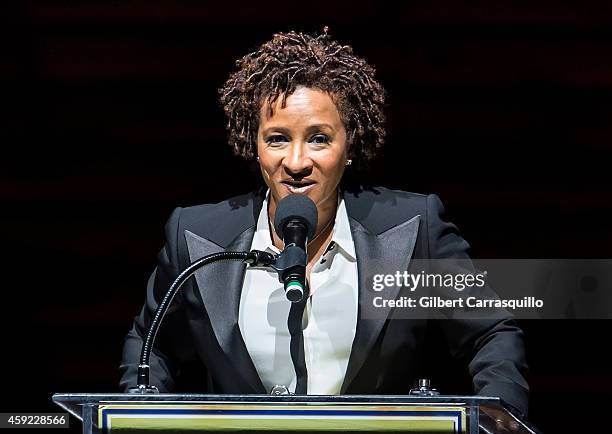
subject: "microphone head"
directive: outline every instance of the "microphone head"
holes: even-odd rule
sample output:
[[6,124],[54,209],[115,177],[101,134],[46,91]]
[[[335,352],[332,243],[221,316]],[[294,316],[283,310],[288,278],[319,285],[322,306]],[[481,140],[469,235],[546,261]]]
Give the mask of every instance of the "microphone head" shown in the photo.
[[275,214],[274,226],[277,233],[281,238],[284,238],[283,230],[288,221],[292,219],[302,219],[306,225],[308,232],[308,239],[312,238],[316,229],[318,221],[318,212],[316,206],[312,200],[305,195],[295,194],[291,194],[282,199],[277,206]]

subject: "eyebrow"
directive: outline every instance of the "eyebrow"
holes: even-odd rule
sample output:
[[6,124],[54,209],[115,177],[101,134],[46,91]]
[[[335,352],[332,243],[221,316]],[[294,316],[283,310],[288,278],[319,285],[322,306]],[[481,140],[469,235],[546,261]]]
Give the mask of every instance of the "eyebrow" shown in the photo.
[[[334,131],[334,128],[330,125],[326,123],[318,123],[320,124],[315,124],[308,126],[306,130],[309,131],[327,129]],[[274,131],[279,132],[286,134],[290,134],[290,130],[286,128],[278,126],[273,126],[265,129],[263,132],[264,135]]]

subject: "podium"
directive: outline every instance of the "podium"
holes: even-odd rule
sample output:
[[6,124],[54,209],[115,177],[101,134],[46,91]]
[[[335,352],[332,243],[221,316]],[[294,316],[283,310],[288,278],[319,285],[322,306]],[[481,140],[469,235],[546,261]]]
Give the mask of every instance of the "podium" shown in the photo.
[[261,433],[265,432],[282,433],[290,432],[345,433],[391,432],[398,433],[464,433],[468,434],[508,432],[498,427],[495,420],[501,418],[514,424],[516,429],[510,432],[521,434],[538,434],[537,430],[517,418],[504,408],[499,398],[478,396],[352,395],[327,396],[305,395],[213,395],[191,394],[55,394],[52,398],[55,403],[75,416],[83,422],[83,433],[182,433],[197,432],[228,433],[232,432]]

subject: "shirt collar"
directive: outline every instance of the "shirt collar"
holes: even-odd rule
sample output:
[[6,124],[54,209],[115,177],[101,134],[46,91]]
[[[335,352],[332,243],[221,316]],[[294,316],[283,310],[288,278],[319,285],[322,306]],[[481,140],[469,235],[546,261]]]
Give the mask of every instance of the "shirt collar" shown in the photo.
[[[334,225],[332,237],[330,245],[334,244],[339,246],[342,251],[352,260],[356,260],[356,255],[347,212],[344,200],[340,192],[338,195],[338,205]],[[280,253],[280,251],[272,244],[268,222],[268,200],[270,192],[268,188],[258,217],[255,236],[258,240],[261,247],[265,246],[264,250]]]
[[338,245],[351,260],[356,260],[356,254],[349,221],[344,199],[343,198],[341,193],[338,194],[339,200],[333,232],[332,238],[332,242]]

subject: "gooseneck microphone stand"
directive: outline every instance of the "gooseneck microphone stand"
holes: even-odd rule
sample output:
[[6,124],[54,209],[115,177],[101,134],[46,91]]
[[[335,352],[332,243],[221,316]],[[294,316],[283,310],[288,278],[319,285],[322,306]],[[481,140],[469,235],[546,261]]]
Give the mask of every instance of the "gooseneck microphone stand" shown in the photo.
[[277,257],[271,253],[255,250],[248,252],[237,252],[227,251],[210,254],[195,261],[179,274],[167,291],[158,306],[142,346],[140,361],[138,367],[137,385],[128,389],[130,393],[152,394],[159,393],[158,388],[150,384],[150,358],[153,345],[162,321],[174,297],[181,287],[197,270],[206,265],[217,262],[230,261],[241,261],[251,266],[263,267],[275,265]]
[[[295,253],[290,248],[287,253],[281,252],[278,256],[267,252],[256,250],[248,252],[239,252],[227,251],[210,254],[195,261],[179,274],[167,291],[157,308],[143,343],[138,369],[137,380],[137,385],[129,388],[129,393],[152,394],[159,393],[158,388],[150,384],[150,360],[152,348],[162,321],[175,295],[186,281],[199,269],[206,265],[217,262],[230,261],[241,261],[252,267],[270,267],[281,276],[294,268]],[[303,298],[291,297],[289,301],[298,302]]]

